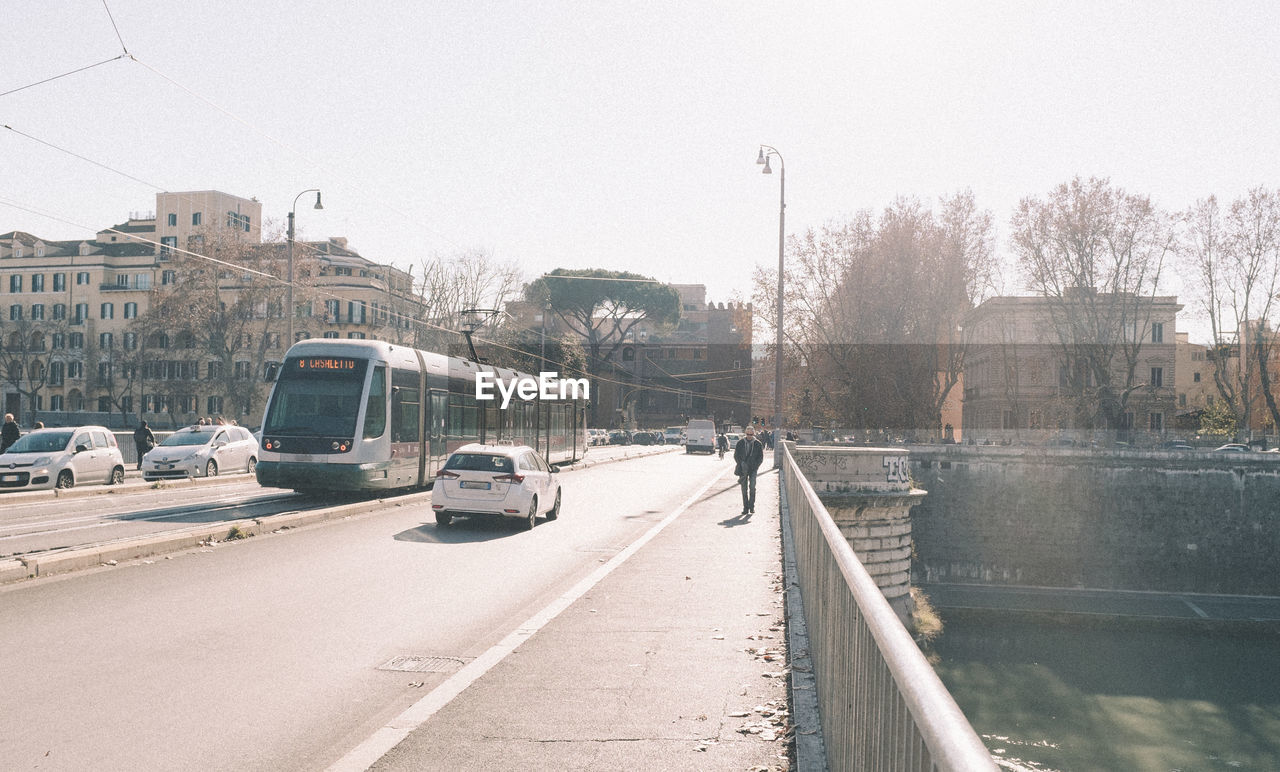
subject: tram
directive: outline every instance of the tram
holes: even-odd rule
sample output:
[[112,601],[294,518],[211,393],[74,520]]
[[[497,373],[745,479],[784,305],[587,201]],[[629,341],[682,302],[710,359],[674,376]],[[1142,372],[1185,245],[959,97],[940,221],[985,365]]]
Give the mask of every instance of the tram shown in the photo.
[[501,399],[477,400],[476,373],[511,383],[531,376],[512,370],[374,340],[310,339],[292,345],[280,367],[265,409],[256,474],[260,485],[307,491],[374,491],[429,487],[451,451],[469,443],[528,445],[536,449],[550,464],[572,460],[586,453],[586,396],[573,393],[566,399],[512,399],[504,409]]

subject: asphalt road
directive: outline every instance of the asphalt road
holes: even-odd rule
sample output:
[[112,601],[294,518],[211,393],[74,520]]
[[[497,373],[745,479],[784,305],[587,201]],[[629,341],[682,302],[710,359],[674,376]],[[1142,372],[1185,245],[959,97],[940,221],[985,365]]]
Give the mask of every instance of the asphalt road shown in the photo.
[[515,523],[463,520],[439,530],[422,504],[168,556],[0,587],[0,685],[0,756],[10,768],[71,769],[312,769],[326,767],[452,672],[406,672],[381,668],[400,656],[436,657],[446,665],[466,663],[647,529],[729,462],[713,457],[669,453],[565,473],[565,503],[560,519],[524,533]]

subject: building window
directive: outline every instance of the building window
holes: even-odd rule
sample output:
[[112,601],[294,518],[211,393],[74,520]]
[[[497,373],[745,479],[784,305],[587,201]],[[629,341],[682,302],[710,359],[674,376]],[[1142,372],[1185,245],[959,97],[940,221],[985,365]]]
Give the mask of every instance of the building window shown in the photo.
[[35,250],[36,257],[44,257],[44,246],[37,246]]
[[52,395],[50,398],[50,407],[51,411],[62,411],[64,402],[62,395]]
[[34,304],[31,308],[31,319],[34,321],[43,321],[45,317],[45,308],[43,304]]
[[66,285],[65,273],[55,273],[53,276],[53,292],[61,292],[65,291]]
[[77,272],[76,277],[76,285],[86,285],[90,284],[90,273],[86,271],[84,272]]
[[14,257],[19,258],[24,257],[24,251],[22,246],[18,246],[14,248]]
[[1152,343],[1163,343],[1163,323],[1152,323],[1151,334],[1151,339]]
[[67,378],[75,380],[76,379],[83,379],[83,363],[79,361],[71,361],[67,363]]
[[1163,413],[1157,412],[1149,413],[1149,427],[1152,432],[1163,432]]
[[75,306],[73,324],[82,324],[88,317],[89,307],[87,303],[80,303]]
[[200,226],[202,223],[202,212],[194,212],[192,215],[192,226]]
[[66,320],[66,304],[54,304],[52,311],[52,319],[56,321]]
[[114,318],[114,303],[102,303],[100,307],[100,318],[105,320]]
[[51,347],[55,350],[60,350],[65,348],[66,344],[66,337],[64,333],[56,332],[51,335]]
[[36,274],[32,276],[31,289],[32,292],[44,292],[44,274]]
[[23,283],[22,276],[18,274],[10,275],[10,293],[21,293]]
[[338,323],[340,319],[340,300],[326,300],[326,320],[330,323]]
[[365,339],[366,337],[365,333],[361,332],[352,332],[348,333],[348,339]]
[[1185,393],[1181,393],[1177,396],[1179,396],[1179,407],[1186,407],[1187,401]]
[[112,409],[110,397],[100,396],[98,399],[98,412],[109,413]]
[[134,276],[134,288],[140,290],[149,290],[151,287],[151,274],[147,273],[141,273]]
[[1151,367],[1150,387],[1163,387],[1163,367]]
[[211,396],[207,398],[206,404],[207,412],[212,415],[219,414],[224,411],[223,404],[223,398],[219,396]]
[[[49,383],[54,386],[58,386],[63,384],[65,377],[65,363],[58,361],[54,361],[49,363],[48,373]],[[61,399],[56,396],[55,399]]]
[[124,304],[124,319],[132,319],[137,317],[137,302],[128,302]]
[[1197,383],[1201,382],[1201,373],[1197,371],[1193,373],[1193,382]]
[[172,253],[177,247],[177,236],[165,236],[161,238],[160,255],[166,256]]
[[166,270],[162,272],[162,285],[173,285],[176,281],[176,272],[172,270]]
[[127,351],[132,351],[137,349],[137,334],[132,332],[125,332],[123,338],[123,348]]
[[335,276],[352,276],[352,269],[349,267],[335,266],[334,271]]
[[20,305],[10,305],[10,321],[21,321],[23,318],[23,307]]
[[336,331],[326,331],[323,336],[324,338],[331,339],[335,339],[340,337],[340,334]]
[[111,350],[113,343],[113,334],[110,332],[102,332],[99,337],[99,347],[104,350]]
[[68,340],[68,345],[70,349],[84,349],[84,337],[83,333],[77,332],[69,333]]
[[102,362],[98,364],[98,378],[100,383],[107,383],[111,381],[111,362]]
[[252,368],[252,363],[245,361],[238,361],[234,363],[234,378],[237,380],[248,380],[251,378]]

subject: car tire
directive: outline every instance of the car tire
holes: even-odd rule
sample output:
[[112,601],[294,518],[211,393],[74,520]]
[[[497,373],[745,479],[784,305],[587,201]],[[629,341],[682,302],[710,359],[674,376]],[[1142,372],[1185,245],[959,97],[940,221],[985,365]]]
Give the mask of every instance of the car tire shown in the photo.
[[125,472],[123,467],[118,466],[113,468],[111,475],[107,483],[109,485],[118,485],[123,484],[125,477]]
[[56,480],[55,487],[59,489],[71,489],[74,485],[74,474],[69,470],[65,469],[60,471]]
[[538,503],[537,498],[535,495],[531,501],[530,507],[527,515],[523,522],[523,526],[525,530],[533,530],[536,525]]
[[256,470],[257,462],[256,458],[251,457],[248,462],[247,467],[247,474],[254,474]]
[[552,508],[546,514],[546,518],[548,521],[557,520],[561,506],[562,494],[562,490],[558,488],[556,495],[555,502]]
[[451,524],[453,517],[450,513],[442,511],[437,511],[435,514],[435,519],[437,526],[446,527]]
[[215,460],[210,459],[207,463],[205,469],[205,477],[214,477],[218,475],[218,466]]

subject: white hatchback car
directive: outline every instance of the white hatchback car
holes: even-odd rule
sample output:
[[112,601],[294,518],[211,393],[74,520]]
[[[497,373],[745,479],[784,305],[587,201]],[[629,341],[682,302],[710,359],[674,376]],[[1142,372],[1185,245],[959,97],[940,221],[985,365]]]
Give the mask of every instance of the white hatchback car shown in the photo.
[[455,516],[474,516],[478,515],[520,517],[526,529],[533,529],[539,514],[545,514],[547,520],[557,519],[561,505],[561,489],[556,466],[550,465],[531,447],[469,444],[454,452],[435,476],[432,493],[432,508],[438,525],[447,526]]
[[81,483],[121,484],[124,480],[125,469],[122,455],[112,432],[103,426],[84,426],[72,428],[53,428],[34,430],[22,436],[0,456],[0,490],[27,490],[55,488],[65,489]]
[[259,454],[258,442],[246,428],[228,425],[195,425],[175,431],[142,457],[142,473],[144,480],[151,481],[192,477],[212,477],[225,472],[255,472]]

